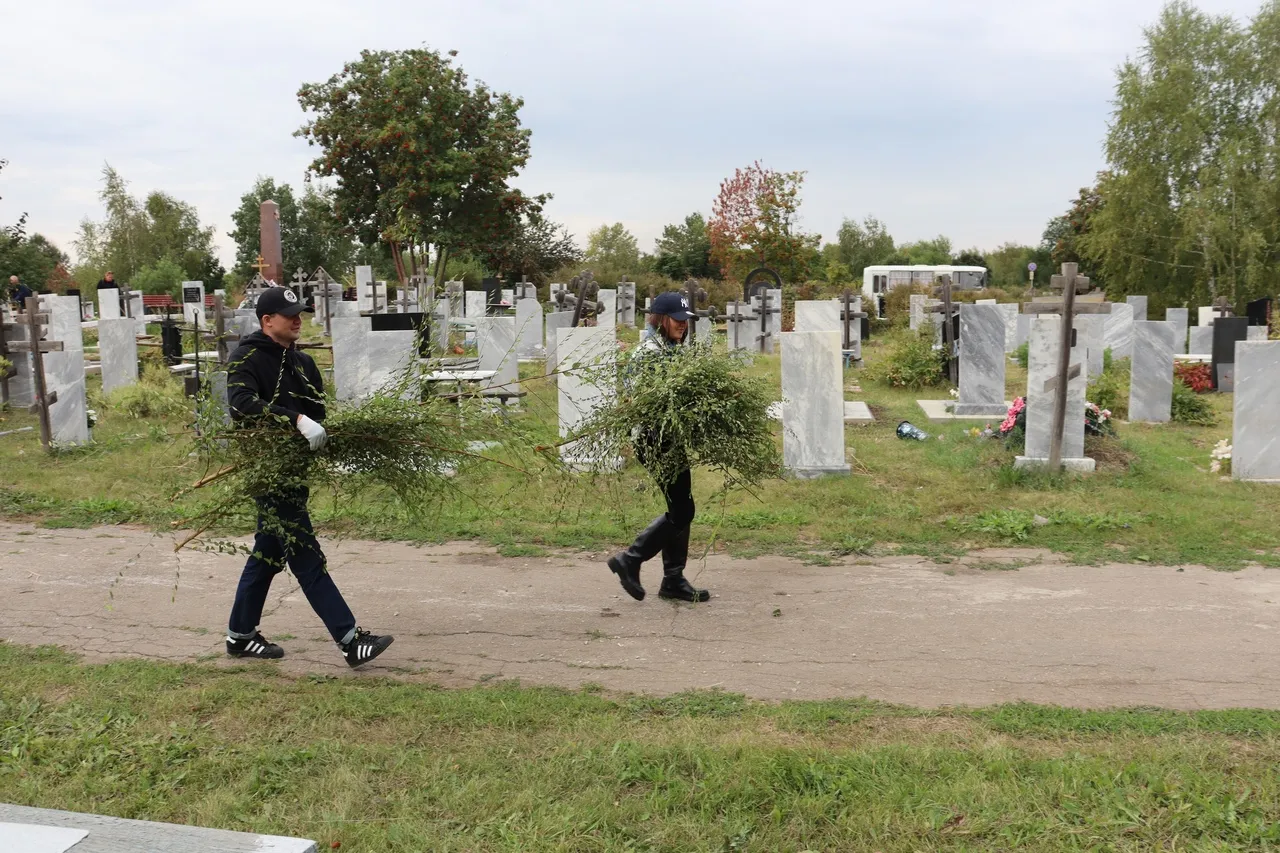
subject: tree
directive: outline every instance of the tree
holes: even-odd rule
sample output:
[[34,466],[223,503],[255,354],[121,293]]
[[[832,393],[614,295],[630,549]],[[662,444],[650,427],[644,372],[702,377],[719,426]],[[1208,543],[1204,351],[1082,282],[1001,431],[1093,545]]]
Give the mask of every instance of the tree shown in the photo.
[[606,271],[607,275],[633,273],[638,272],[640,264],[640,255],[636,239],[620,222],[612,225],[602,225],[589,233],[585,261],[597,271]]
[[225,271],[217,260],[213,239],[215,228],[201,225],[195,208],[160,191],[154,191],[141,200],[129,194],[126,181],[108,164],[103,171],[103,188],[100,194],[106,209],[106,218],[101,222],[83,220],[75,243],[80,265],[102,273],[112,270],[119,282],[130,282],[133,276],[144,268],[165,260],[180,268],[189,280],[201,280],[211,287],[220,286]]
[[652,265],[654,271],[675,280],[682,281],[692,277],[703,279],[720,277],[720,271],[710,260],[711,247],[705,220],[702,214],[695,212],[685,217],[683,223],[670,224],[664,227],[662,234],[656,241]]
[[483,82],[471,87],[464,72],[453,64],[454,50],[445,55],[425,48],[402,51],[366,51],[324,83],[304,84],[298,92],[299,105],[313,116],[297,133],[322,151],[309,167],[312,173],[338,179],[333,198],[336,217],[365,245],[386,241],[403,281],[402,245],[415,257],[426,255],[426,244],[436,245],[436,277],[441,278],[450,252],[481,252],[510,242],[527,214],[539,211],[548,196],[529,197],[506,183],[528,163],[530,130],[521,128],[518,113],[523,101],[506,93],[494,93]]
[[1101,284],[1102,278],[1097,260],[1088,254],[1087,237],[1092,230],[1094,219],[1104,203],[1099,187],[1107,177],[1106,173],[1099,173],[1098,184],[1092,187],[1081,188],[1070,209],[1063,215],[1050,220],[1042,237],[1040,249],[1048,251],[1054,270],[1064,263],[1073,262],[1078,264],[1080,273],[1091,277],[1095,284]]
[[887,263],[898,265],[926,265],[930,266],[945,265],[950,265],[952,261],[952,245],[950,239],[941,235],[930,240],[924,240],[900,245]]
[[260,251],[260,209],[263,201],[272,200],[279,205],[282,256],[286,271],[301,266],[308,274],[320,265],[335,274],[352,266],[356,246],[334,214],[333,190],[306,183],[301,200],[297,199],[291,186],[287,183],[277,184],[271,177],[259,177],[249,191],[242,195],[240,207],[232,214],[233,230],[227,233],[238,245],[234,272],[247,279],[254,274],[256,261]]
[[895,244],[885,225],[873,216],[867,216],[860,225],[855,219],[845,218],[838,231],[835,245],[838,249],[838,261],[846,266],[854,276],[860,278],[865,267],[887,263],[895,254]]
[[974,266],[987,267],[987,263],[986,259],[981,251],[975,247],[970,249],[962,251],[953,258],[953,264],[957,266]]
[[498,276],[512,281],[525,277],[537,283],[559,268],[582,261],[583,254],[572,237],[564,227],[537,214],[530,214],[506,242],[487,247],[480,256],[484,264]]
[[801,171],[782,173],[764,167],[757,161],[745,169],[736,169],[734,175],[722,182],[708,226],[712,260],[728,278],[741,278],[757,265],[769,265],[790,282],[806,280],[810,265],[818,260],[819,235],[809,235],[798,230],[798,210],[800,203],[800,190],[805,173]]

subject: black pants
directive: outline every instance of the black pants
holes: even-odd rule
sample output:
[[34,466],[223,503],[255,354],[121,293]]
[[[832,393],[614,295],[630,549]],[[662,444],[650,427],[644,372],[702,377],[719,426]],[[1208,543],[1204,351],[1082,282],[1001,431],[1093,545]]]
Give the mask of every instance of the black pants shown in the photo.
[[628,552],[634,560],[646,561],[661,552],[663,560],[664,576],[676,577],[682,574],[687,562],[691,521],[695,515],[695,505],[691,488],[691,472],[686,469],[678,474],[673,481],[661,488],[667,505],[667,512],[653,520],[647,528],[638,535]]
[[229,633],[234,638],[250,638],[257,630],[273,578],[287,562],[313,609],[324,623],[336,643],[346,641],[356,628],[355,618],[326,568],[325,557],[315,536],[306,506],[308,494],[304,491],[284,497],[259,498],[257,528],[253,552],[242,571],[229,621]]

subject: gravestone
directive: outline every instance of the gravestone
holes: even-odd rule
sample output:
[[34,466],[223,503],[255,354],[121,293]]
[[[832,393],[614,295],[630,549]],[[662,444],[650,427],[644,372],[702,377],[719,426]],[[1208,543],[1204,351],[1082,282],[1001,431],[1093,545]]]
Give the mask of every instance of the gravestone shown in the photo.
[[1234,368],[1236,343],[1246,341],[1249,327],[1247,318],[1237,317],[1216,317],[1212,330],[1213,337],[1212,352],[1212,369],[1211,378],[1214,382],[1215,390],[1224,393],[1232,393],[1234,386]]
[[1174,354],[1186,354],[1188,350],[1188,336],[1189,308],[1167,308],[1166,313],[1166,320],[1174,325]]
[[1213,322],[1216,317],[1214,306],[1199,306],[1197,316],[1198,317],[1197,326],[1206,327],[1212,326]]
[[477,343],[480,363],[479,370],[496,370],[496,375],[482,384],[482,392],[500,391],[513,394],[519,392],[518,375],[518,359],[516,349],[517,332],[515,318],[498,316],[477,318]]
[[1005,315],[996,304],[974,304],[960,306],[959,396],[954,410],[956,416],[1004,416],[1008,409],[1005,403]]
[[547,374],[554,372],[557,368],[558,362],[558,335],[564,329],[572,327],[574,312],[570,311],[560,311],[545,315],[545,333],[546,361],[545,365]]
[[465,300],[465,283],[461,281],[456,280],[446,282],[445,289],[445,295],[449,303],[449,313],[451,317],[462,317],[466,316]]
[[843,378],[840,332],[792,332],[782,334],[783,455],[786,471],[794,476],[807,479],[828,474],[849,474],[850,466],[845,456]]
[[1235,388],[1233,404],[1232,477],[1238,480],[1280,483],[1280,454],[1276,451],[1280,438],[1280,341],[1246,342],[1237,343],[1235,354]]
[[1112,351],[1113,359],[1131,358],[1132,351],[1134,312],[1134,305],[1127,304],[1113,304],[1105,322],[1105,337],[1104,346]]
[[183,281],[181,287],[183,310],[183,316],[186,323],[198,326],[202,328],[206,327],[205,290],[203,282],[195,281]]
[[1019,306],[1015,303],[1005,303],[996,305],[1003,317],[1005,328],[1005,353],[1013,353],[1017,347],[1017,331],[1019,312]]
[[1194,326],[1189,329],[1189,354],[1209,356],[1213,349],[1213,327],[1210,325]]
[[141,291],[130,291],[128,303],[131,316],[138,325],[138,334],[146,334],[146,327],[147,323],[143,299],[143,295]]
[[[1028,383],[1026,417],[1026,440],[1025,455],[1015,458],[1015,468],[1041,467],[1049,464],[1052,440],[1054,403],[1060,365],[1061,325],[1063,321],[1059,315],[1036,316],[1033,322],[1029,345]],[[1084,456],[1084,409],[1087,380],[1084,364],[1086,353],[1078,344],[1071,352],[1061,440],[1061,463],[1068,471],[1087,472],[1095,469],[1095,461]]]
[[483,291],[470,291],[465,291],[464,297],[465,315],[468,319],[472,319],[485,316],[486,312],[486,293]]
[[1250,325],[1247,330],[1247,336],[1246,340],[1252,342],[1264,341],[1268,340],[1269,329],[1265,326],[1260,326]]
[[1172,322],[1140,321],[1134,324],[1133,348],[1129,404],[1129,420],[1135,422],[1164,423],[1170,421],[1173,386],[1173,371],[1176,329]]
[[534,298],[517,298],[515,322],[517,332],[515,345],[517,358],[528,359],[542,357],[545,352],[543,340],[544,332],[544,315],[541,304]]
[[768,299],[764,316],[764,333],[767,337],[761,350],[771,354],[775,352],[775,345],[782,331],[782,311],[783,301],[782,297],[783,291],[779,288],[767,288]]
[[101,319],[98,326],[99,352],[101,366],[102,390],[104,394],[110,394],[114,389],[135,383],[138,378],[138,359],[136,329],[136,323],[131,318]]
[[[566,327],[557,331],[557,347],[560,373],[557,379],[557,394],[559,433],[562,440],[572,434],[582,422],[616,393],[609,372],[617,353],[614,329],[594,327]],[[586,438],[560,446],[561,459],[572,470],[588,470],[601,467],[617,467],[619,461],[605,456],[597,444]],[[606,371],[603,377],[595,374],[600,370]]]
[[1271,313],[1272,299],[1266,297],[1246,303],[1246,308],[1245,315],[1249,320],[1251,326],[1265,327],[1269,326]]
[[118,288],[100,288],[98,292],[99,308],[99,316],[101,320],[112,320],[121,318],[120,292]]
[[1099,376],[1103,371],[1104,366],[1105,334],[1106,315],[1092,314],[1083,314],[1076,317],[1074,323],[1076,331],[1076,345],[1085,349],[1088,378]]
[[612,289],[599,289],[597,298],[598,310],[596,319],[598,327],[615,329],[617,325],[617,292]]
[[1126,304],[1133,306],[1133,316],[1135,322],[1148,321],[1148,296],[1144,295],[1132,295],[1126,297]]
[[794,331],[798,333],[807,332],[839,332],[841,328],[841,304],[835,300],[797,300],[794,304]]
[[[941,304],[940,300],[934,299],[922,294],[910,294],[909,299],[909,326],[912,331],[917,330],[926,320],[932,310]],[[934,318],[935,325],[939,325],[939,320]]]
[[1023,344],[1028,342],[1030,334],[1031,324],[1034,315],[1024,314],[1018,314],[1014,340],[1015,350]]
[[62,342],[62,351],[43,354],[47,392],[58,395],[50,410],[51,441],[57,444],[84,444],[90,440],[88,425],[83,340],[79,296],[42,295],[40,299],[49,313],[48,340]]
[[341,401],[352,401],[361,399],[367,395],[371,388],[370,363],[368,357],[368,339],[371,334],[370,317],[339,317],[335,315],[331,320],[333,355],[333,367],[335,398]]
[[636,308],[637,304],[636,283],[627,281],[624,277],[617,285],[618,326],[635,327],[637,323],[637,313]]
[[756,337],[758,333],[758,316],[750,303],[739,301],[728,301],[727,306],[727,341],[728,349],[732,351],[746,350],[751,351],[756,351]]

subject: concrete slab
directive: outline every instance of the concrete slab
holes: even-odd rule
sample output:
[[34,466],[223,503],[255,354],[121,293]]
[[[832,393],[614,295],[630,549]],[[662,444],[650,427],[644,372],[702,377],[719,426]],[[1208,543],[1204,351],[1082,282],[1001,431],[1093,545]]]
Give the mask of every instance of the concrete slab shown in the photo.
[[863,425],[875,423],[874,417],[866,402],[861,401],[844,401],[844,421],[846,425]]
[[[971,421],[991,421],[1002,418],[998,415],[956,415],[947,408],[955,404],[955,400],[916,400],[918,404],[930,421],[964,420]],[[1006,408],[1012,405],[1012,401],[1005,401]]]

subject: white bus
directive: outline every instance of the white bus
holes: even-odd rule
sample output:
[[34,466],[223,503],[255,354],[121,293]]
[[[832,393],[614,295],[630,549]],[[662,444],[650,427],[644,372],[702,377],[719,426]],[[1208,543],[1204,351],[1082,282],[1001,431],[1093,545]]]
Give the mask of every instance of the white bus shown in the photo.
[[986,287],[988,276],[987,268],[975,266],[929,265],[904,266],[900,265],[868,266],[864,269],[862,291],[865,310],[878,317],[883,315],[883,299],[890,289],[900,286],[918,284],[933,285],[939,275],[951,275],[953,287],[966,290],[982,289]]

